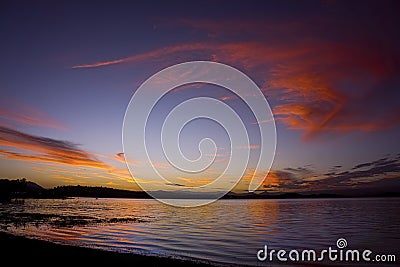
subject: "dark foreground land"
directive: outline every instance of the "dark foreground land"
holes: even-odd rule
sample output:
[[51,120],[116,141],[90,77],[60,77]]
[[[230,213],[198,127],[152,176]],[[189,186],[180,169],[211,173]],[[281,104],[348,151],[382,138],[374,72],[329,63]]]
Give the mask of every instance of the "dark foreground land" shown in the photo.
[[88,266],[119,266],[116,264],[126,264],[121,266],[194,266],[200,267],[203,266],[212,266],[203,263],[179,260],[179,259],[162,258],[132,254],[112,252],[88,248],[77,247],[65,245],[61,245],[39,240],[29,239],[0,232],[1,263],[7,262],[12,266],[80,266],[84,264],[91,264]]

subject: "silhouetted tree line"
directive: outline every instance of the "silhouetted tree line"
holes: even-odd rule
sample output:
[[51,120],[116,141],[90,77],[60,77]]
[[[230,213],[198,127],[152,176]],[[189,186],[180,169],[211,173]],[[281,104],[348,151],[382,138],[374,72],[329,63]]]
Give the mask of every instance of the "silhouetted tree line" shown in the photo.
[[144,192],[133,191],[117,189],[110,188],[104,187],[97,187],[83,186],[77,185],[79,186],[59,186],[52,189],[48,189],[46,192],[46,196],[51,197],[59,197],[63,198],[72,197],[83,197],[104,198],[148,198],[149,196]]
[[[35,183],[28,181],[25,178],[16,180],[0,179],[0,202],[10,201],[11,199],[22,198],[59,198],[80,197],[103,198],[151,198],[147,193],[140,191],[133,191],[109,188],[105,187],[75,186],[60,186],[50,189],[46,189]],[[228,199],[264,199],[309,198],[334,198],[351,197],[351,195],[325,194],[306,194],[290,193],[270,194],[267,192],[263,192],[258,194],[250,193],[245,193],[241,194],[231,192],[222,197]],[[377,194],[361,195],[357,196],[378,197],[400,197],[400,192],[389,192]]]
[[28,182],[25,178],[21,179],[13,180],[4,179],[0,179],[0,201],[7,201],[13,198],[24,197],[28,192],[27,186]]
[[4,179],[0,179],[0,201],[2,202],[17,198],[57,198],[80,197],[107,198],[148,198],[148,196],[145,192],[141,192],[125,190],[116,189],[104,187],[74,186],[60,186],[50,189],[46,189],[33,182],[28,181],[24,178],[22,179],[12,180]]

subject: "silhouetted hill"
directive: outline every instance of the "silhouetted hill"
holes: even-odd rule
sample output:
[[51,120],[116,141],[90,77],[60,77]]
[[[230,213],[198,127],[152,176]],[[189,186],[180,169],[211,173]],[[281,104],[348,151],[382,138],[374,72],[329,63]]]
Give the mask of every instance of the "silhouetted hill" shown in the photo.
[[45,190],[44,188],[37,184],[33,182],[29,181],[27,181],[26,184],[26,188],[27,192],[41,192]]
[[0,201],[7,201],[13,198],[36,197],[46,191],[43,187],[33,182],[28,181],[24,178],[22,179],[13,180],[5,179],[0,179]]

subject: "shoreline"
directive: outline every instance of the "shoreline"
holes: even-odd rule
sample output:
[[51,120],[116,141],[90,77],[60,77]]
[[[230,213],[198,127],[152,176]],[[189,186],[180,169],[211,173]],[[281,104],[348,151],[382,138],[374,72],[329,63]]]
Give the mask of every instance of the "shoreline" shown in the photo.
[[199,267],[214,266],[214,265],[201,262],[170,258],[142,255],[130,253],[122,253],[92,248],[74,246],[70,245],[58,244],[46,241],[19,236],[4,232],[0,232],[0,245],[2,248],[1,256],[3,261],[20,265],[33,266],[55,266],[58,264],[66,265],[71,264],[78,265],[82,263],[99,264],[102,266],[105,264],[110,264],[110,266],[115,266],[115,264],[132,264],[136,266],[195,266]]

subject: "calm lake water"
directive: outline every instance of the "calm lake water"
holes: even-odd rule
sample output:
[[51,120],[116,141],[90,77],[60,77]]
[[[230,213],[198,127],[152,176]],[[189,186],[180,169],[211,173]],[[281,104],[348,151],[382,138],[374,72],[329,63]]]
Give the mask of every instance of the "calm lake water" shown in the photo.
[[221,200],[206,206],[194,208],[178,208],[165,205],[151,199],[96,199],[80,198],[63,200],[27,200],[19,204],[0,204],[0,225],[4,231],[60,243],[94,247],[109,250],[210,261],[220,263],[248,265],[268,266],[272,263],[258,261],[256,253],[266,245],[275,250],[309,249],[322,250],[331,246],[336,248],[336,239],[345,238],[348,243],[347,249],[368,249],[376,253],[388,253],[395,254],[399,262],[400,234],[400,198],[344,199],[272,200]]

